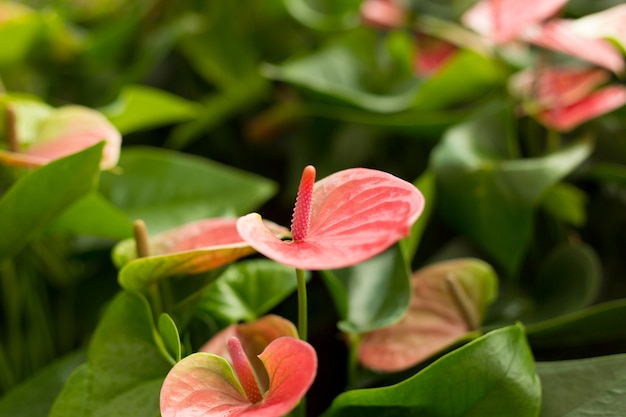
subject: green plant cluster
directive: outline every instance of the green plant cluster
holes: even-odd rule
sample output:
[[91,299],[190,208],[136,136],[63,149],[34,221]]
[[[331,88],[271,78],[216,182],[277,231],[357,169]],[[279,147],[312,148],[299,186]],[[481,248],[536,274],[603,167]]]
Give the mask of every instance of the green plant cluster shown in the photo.
[[[293,270],[257,255],[199,275],[169,275],[167,260],[131,262],[119,270],[111,258],[126,255],[114,246],[133,235],[133,220],[143,219],[151,235],[203,218],[240,216],[253,211],[287,226],[301,170],[308,163],[316,166],[320,178],[345,168],[361,166],[384,170],[414,183],[424,195],[427,207],[409,237],[381,256],[351,268],[309,273],[309,340],[319,353],[319,372],[306,400],[309,415],[340,416],[626,416],[626,107],[596,118],[567,133],[555,133],[520,111],[508,89],[509,76],[528,63],[460,48],[442,70],[429,77],[414,74],[415,34],[409,27],[381,30],[364,25],[359,16],[360,0],[169,1],[163,0],[24,0],[26,12],[0,25],[0,115],[10,106],[26,116],[21,132],[35,131],[42,107],[78,104],[98,110],[122,133],[124,140],[118,168],[100,172],[101,144],[34,169],[0,165],[0,416],[158,416],[160,387],[171,366],[229,324],[252,321],[270,312],[296,320],[296,282]],[[481,326],[408,370],[392,373],[374,372],[358,365],[355,354],[362,335],[397,322],[410,306],[410,273],[431,264],[457,258],[474,258],[490,265],[490,282],[483,291],[498,293],[483,315]],[[434,22],[457,21],[472,1],[404,1],[433,33],[441,29]],[[576,18],[621,3],[617,1],[589,2],[571,0],[563,13]],[[10,121],[0,116],[0,149],[4,149]],[[159,277],[160,299],[156,302],[145,277]]]

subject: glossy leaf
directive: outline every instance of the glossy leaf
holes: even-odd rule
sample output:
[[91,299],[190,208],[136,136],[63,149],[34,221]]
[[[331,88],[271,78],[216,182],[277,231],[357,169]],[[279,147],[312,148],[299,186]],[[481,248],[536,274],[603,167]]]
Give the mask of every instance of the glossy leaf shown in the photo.
[[536,365],[542,386],[542,406],[540,417],[554,417],[613,416],[626,414],[626,355],[613,355],[601,357],[565,361],[539,362]]
[[176,361],[180,361],[182,354],[182,348],[180,340],[180,336],[175,321],[166,313],[162,313],[158,319],[158,330],[164,346],[168,354]]
[[0,242],[0,258],[11,256],[15,254],[25,245],[45,229],[49,223],[75,202],[90,192],[96,187],[100,170],[99,166],[102,155],[103,142],[79,153],[60,159],[29,173],[13,185],[0,199],[0,228],[2,235]]
[[386,326],[399,320],[408,308],[410,299],[409,270],[399,247],[395,245],[385,252],[375,257],[348,268],[332,271],[344,287],[347,300],[347,313],[337,325],[342,331],[350,333],[360,333]]
[[340,0],[316,2],[309,0],[286,0],[285,5],[293,17],[303,24],[317,30],[343,30],[355,28],[360,23],[360,19],[358,11],[358,1],[352,0]]
[[141,219],[147,224],[151,233],[157,233],[194,220],[211,217],[242,214],[248,212],[269,198],[275,191],[276,187],[273,182],[255,175],[234,169],[203,158],[157,148],[136,147],[125,149],[120,159],[121,174],[103,173],[100,192],[132,220]]
[[323,415],[325,417],[336,417],[361,416],[375,411],[377,416],[418,415],[435,415],[445,417],[477,415],[496,415],[505,414],[511,417],[524,417],[537,416],[539,412],[541,389],[539,379],[535,373],[533,357],[525,339],[522,326],[511,326],[491,332],[444,356],[410,378],[395,385],[384,387],[349,391],[339,395]]
[[265,314],[282,301],[296,289],[296,282],[294,269],[269,260],[255,260],[241,261],[229,267],[211,287],[204,291],[198,308],[229,323],[254,320]]
[[268,257],[285,265],[307,270],[335,269],[357,264],[380,253],[402,238],[408,236],[411,227],[423,210],[424,201],[420,192],[411,184],[385,172],[361,168],[356,168],[337,172],[315,183],[312,195],[310,225],[305,239],[290,241],[283,241],[275,237],[263,223],[259,214],[253,213],[240,218],[236,226],[240,235],[258,251]]
[[502,113],[490,112],[449,130],[442,141],[433,151],[431,161],[440,189],[438,203],[446,220],[458,230],[472,238],[509,270],[514,270],[519,263],[529,241],[532,230],[532,215],[543,193],[580,165],[591,154],[592,146],[589,140],[579,140],[553,153],[538,158],[510,159],[505,148],[507,139],[499,132],[504,132],[503,120],[506,116]]
[[82,235],[102,237],[113,239],[124,239],[132,236],[132,225],[127,216],[115,207],[98,192],[92,192],[79,200],[69,207],[56,219],[55,219],[46,230],[52,233],[69,233],[75,235]]
[[462,339],[470,337],[470,333],[476,331],[484,318],[487,307],[493,302],[497,295],[497,278],[492,268],[484,262],[477,259],[458,259],[430,265],[415,272],[411,280],[412,291],[409,308],[399,322],[363,335],[358,350],[359,361],[365,367],[379,371],[392,372],[403,370],[415,365],[433,354]]
[[146,86],[134,85],[125,87],[121,92],[117,101],[102,110],[112,123],[124,134],[140,130],[158,127],[169,124],[187,121],[196,117],[202,108],[195,103],[161,90]]
[[88,348],[87,362],[74,373],[53,405],[50,417],[59,417],[71,415],[75,417],[89,417],[115,415],[122,417],[147,417],[157,415],[159,408],[159,392],[163,379],[170,368],[153,341],[153,325],[150,309],[145,299],[134,293],[122,292],[113,299],[97,328]]
[[259,356],[267,372],[269,379],[269,388],[260,402],[253,403],[246,397],[244,389],[226,360],[219,356],[206,353],[196,353],[185,358],[175,366],[165,380],[161,393],[161,412],[164,417],[198,415],[198,411],[204,416],[244,416],[267,417],[285,415],[294,407],[304,395],[313,381],[317,368],[317,357],[312,347],[304,341],[290,337],[281,337],[271,342]]

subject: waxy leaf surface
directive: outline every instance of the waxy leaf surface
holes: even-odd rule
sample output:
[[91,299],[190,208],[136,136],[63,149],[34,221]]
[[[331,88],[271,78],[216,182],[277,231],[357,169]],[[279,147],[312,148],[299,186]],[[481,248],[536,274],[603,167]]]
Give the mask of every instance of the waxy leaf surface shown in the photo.
[[461,259],[437,263],[414,272],[411,282],[412,294],[409,309],[398,323],[364,334],[360,344],[358,353],[360,362],[363,366],[380,371],[392,372],[407,369],[475,331],[481,323],[488,305],[495,299],[497,291],[497,277],[489,265],[477,259]]
[[535,373],[533,358],[521,326],[511,326],[491,332],[444,356],[410,378],[395,385],[379,388],[354,390],[340,394],[322,417],[341,417],[370,415],[374,409],[377,416],[384,417],[404,415],[452,417],[463,416],[486,416],[533,417],[539,414],[541,390],[539,379]]

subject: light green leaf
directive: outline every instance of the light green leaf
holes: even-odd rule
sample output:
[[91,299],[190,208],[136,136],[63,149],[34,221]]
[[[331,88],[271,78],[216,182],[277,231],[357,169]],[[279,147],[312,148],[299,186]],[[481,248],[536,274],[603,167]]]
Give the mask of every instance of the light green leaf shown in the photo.
[[18,3],[8,2],[3,2],[0,6],[0,15],[4,18],[0,25],[0,39],[11,40],[3,42],[3,46],[0,50],[0,66],[8,66],[20,63],[26,56],[41,30],[42,26],[42,20],[39,14],[28,8]]
[[301,23],[311,28],[318,30],[341,30],[352,29],[358,26],[361,22],[359,11],[360,0],[333,0],[319,1],[315,2],[319,8],[315,8],[310,0],[285,0],[284,3],[291,15]]
[[426,170],[414,183],[421,192],[425,200],[425,205],[424,210],[421,215],[412,227],[410,236],[400,242],[403,254],[409,265],[414,256],[422,236],[425,228],[429,221],[435,205],[436,191],[435,177],[431,171]]
[[168,92],[147,86],[134,85],[125,87],[121,92],[117,101],[109,106],[101,110],[122,134],[190,120],[198,116],[201,111],[201,106],[193,102],[184,99]]
[[213,285],[203,292],[198,308],[220,318],[229,324],[241,321],[252,321],[264,315],[294,291],[296,287],[296,279],[294,269],[268,260],[262,259],[239,262],[231,266]]
[[576,226],[580,227],[584,226],[586,219],[586,211],[587,195],[580,189],[568,183],[559,183],[548,189],[541,201],[541,207],[558,219]]
[[180,340],[180,336],[176,324],[170,315],[163,313],[159,316],[158,323],[159,335],[168,354],[177,362],[181,360],[182,352],[182,348]]
[[45,229],[49,223],[75,202],[93,190],[97,185],[104,142],[83,151],[52,162],[31,172],[16,182],[0,200],[0,229],[3,233],[0,242],[0,258],[11,256],[15,254],[25,245]]
[[533,357],[525,339],[522,327],[517,325],[493,331],[446,355],[405,381],[386,387],[348,391],[338,396],[322,417],[342,417],[372,415],[387,417],[404,415],[450,417],[506,416],[511,417],[537,417],[540,407],[541,389],[539,379],[535,373]]

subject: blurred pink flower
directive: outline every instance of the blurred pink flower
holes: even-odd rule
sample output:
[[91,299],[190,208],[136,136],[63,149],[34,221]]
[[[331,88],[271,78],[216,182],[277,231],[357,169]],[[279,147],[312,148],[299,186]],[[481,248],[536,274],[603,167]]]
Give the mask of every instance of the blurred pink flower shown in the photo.
[[483,35],[497,45],[513,41],[529,26],[547,19],[553,16],[566,4],[568,0],[529,0],[525,1],[515,0],[481,0],[464,13],[461,19],[464,25]]
[[594,39],[610,39],[615,41],[621,45],[622,49],[626,50],[626,4],[622,4],[602,11],[597,13],[591,14],[575,20],[572,23],[573,30],[581,36]]
[[22,149],[19,136],[17,139],[18,152],[0,151],[0,163],[5,163],[11,165],[38,167],[53,161],[88,148],[102,141],[106,141],[102,156],[101,169],[109,169],[115,167],[119,158],[122,138],[119,132],[103,115],[96,111],[82,106],[66,106],[55,110],[41,122],[34,143]]
[[510,87],[514,95],[521,97],[527,112],[537,118],[542,124],[559,131],[569,131],[584,122],[609,112],[626,104],[626,87],[619,85],[613,85],[597,88],[610,79],[610,75],[607,71],[597,68],[569,68],[547,67],[540,70],[529,70],[523,71],[513,76],[510,81]]
[[252,323],[231,326],[221,332],[203,347],[203,351],[188,356],[175,365],[165,379],[161,391],[161,412],[163,417],[216,417],[221,416],[278,417],[288,414],[307,392],[314,380],[317,372],[317,355],[312,346],[296,337],[296,330],[292,323],[277,316],[266,316]]
[[411,227],[423,210],[424,198],[414,185],[385,172],[362,168],[349,169],[335,173],[315,183],[315,167],[307,166],[303,172],[293,216],[291,230],[293,240],[284,241],[275,237],[263,223],[260,214],[252,213],[240,218],[237,223],[237,228],[242,238],[260,253],[282,264],[301,269],[317,270],[342,268],[359,263],[380,253],[402,238],[409,235]]
[[416,74],[422,76],[430,76],[439,71],[458,49],[456,46],[449,42],[421,34],[417,34],[416,39],[417,51],[414,63],[414,69]]
[[404,26],[406,18],[406,12],[400,4],[393,0],[364,0],[361,4],[360,9],[361,19],[366,24],[378,28],[385,29]]

